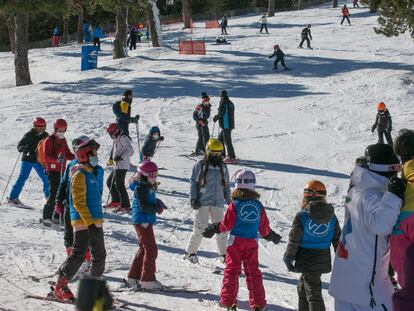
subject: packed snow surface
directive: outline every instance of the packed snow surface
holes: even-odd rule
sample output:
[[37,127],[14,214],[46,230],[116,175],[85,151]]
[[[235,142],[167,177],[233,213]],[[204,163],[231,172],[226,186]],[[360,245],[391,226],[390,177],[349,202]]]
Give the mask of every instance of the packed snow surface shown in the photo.
[[[81,134],[96,138],[101,145],[100,164],[105,167],[112,142],[105,131],[105,126],[114,119],[111,106],[128,87],[134,89],[132,115],[141,114],[139,136],[141,143],[150,126],[158,125],[166,138],[153,159],[163,170],[159,173],[160,188],[168,192],[159,196],[169,208],[161,216],[155,230],[158,244],[157,277],[163,284],[211,290],[205,293],[115,293],[116,298],[129,301],[131,310],[213,310],[219,298],[222,276],[211,272],[215,264],[215,239],[204,241],[199,253],[201,266],[193,265],[183,260],[183,252],[192,228],[192,217],[188,200],[188,181],[194,161],[184,156],[195,148],[196,133],[192,112],[203,90],[212,96],[213,116],[218,108],[220,90],[226,89],[236,108],[236,128],[233,132],[235,150],[242,163],[230,166],[230,174],[241,168],[252,169],[257,175],[258,189],[274,230],[284,236],[280,245],[260,242],[260,259],[269,310],[295,310],[297,306],[297,274],[287,272],[282,260],[291,223],[300,206],[303,187],[309,179],[319,179],[327,185],[329,199],[342,223],[344,197],[355,158],[361,155],[368,144],[376,142],[377,137],[370,130],[375,118],[377,102],[385,101],[393,118],[393,135],[401,128],[412,127],[414,94],[414,44],[407,34],[391,39],[374,33],[377,15],[371,15],[366,8],[350,9],[352,26],[340,26],[340,7],[334,10],[327,5],[301,11],[279,13],[269,19],[269,35],[258,35],[258,15],[230,18],[227,38],[231,45],[213,45],[219,29],[206,29],[196,21],[194,34],[181,30],[182,24],[165,26],[163,30],[164,47],[154,49],[143,43],[125,59],[112,60],[110,38],[103,43],[97,71],[80,72],[80,45],[72,45],[56,48],[29,50],[30,66],[33,85],[14,88],[13,56],[9,53],[0,53],[0,188],[2,192],[18,155],[16,147],[18,141],[29,128],[34,117],[41,116],[47,120],[50,132],[54,119],[62,117],[68,121],[68,141]],[[34,212],[1,205],[0,240],[0,305],[2,310],[72,310],[73,306],[25,299],[27,292],[44,295],[48,292],[48,278],[35,282],[28,277],[51,275],[66,258],[62,232],[38,224],[44,202],[39,178],[33,171],[20,197],[23,202],[34,207]],[[105,275],[111,288],[117,288],[127,273],[129,265],[137,249],[136,237],[128,215],[121,216],[107,213],[104,227],[107,258]],[[177,50],[179,38],[206,39],[206,56],[180,55]],[[275,43],[286,53],[285,61],[292,71],[272,72],[272,61],[267,58],[272,52]],[[308,23],[312,24],[313,50],[297,49],[301,29]],[[241,310],[248,310],[248,293],[242,277],[239,292]],[[333,300],[327,292],[330,275],[323,275],[323,293],[328,310],[333,310]],[[135,128],[131,125],[130,130],[136,152],[137,144]],[[18,166],[12,178],[12,184],[18,175]],[[171,231],[180,226],[168,241]],[[77,281],[69,286],[76,291]],[[137,155],[131,161],[137,165]],[[108,196],[106,188],[102,200]]]

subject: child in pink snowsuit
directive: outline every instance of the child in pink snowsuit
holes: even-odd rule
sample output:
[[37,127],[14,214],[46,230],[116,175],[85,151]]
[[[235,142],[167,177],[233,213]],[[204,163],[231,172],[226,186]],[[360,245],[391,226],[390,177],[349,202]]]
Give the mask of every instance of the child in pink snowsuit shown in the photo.
[[249,304],[253,310],[264,310],[266,305],[265,292],[262,279],[262,275],[259,269],[258,254],[258,231],[263,238],[276,244],[280,242],[281,236],[277,234],[270,228],[268,219],[264,207],[258,199],[260,196],[255,190],[255,176],[252,171],[243,170],[236,173],[236,188],[231,195],[232,200],[228,207],[223,220],[219,223],[213,223],[204,231],[203,236],[209,238],[218,233],[230,231],[226,251],[226,267],[224,271],[224,275],[219,306],[228,310],[236,310],[237,306],[237,294],[239,286],[239,279],[242,263],[246,277],[246,281],[249,294]]
[[398,281],[401,287],[404,287],[405,282],[404,277],[404,255],[410,243],[414,241],[414,131],[408,130],[401,130],[396,140],[394,146],[396,154],[400,156],[403,163],[402,172],[402,178],[408,183],[404,195],[404,202],[396,224],[393,230],[390,241],[391,252],[390,253],[391,264],[398,275]]

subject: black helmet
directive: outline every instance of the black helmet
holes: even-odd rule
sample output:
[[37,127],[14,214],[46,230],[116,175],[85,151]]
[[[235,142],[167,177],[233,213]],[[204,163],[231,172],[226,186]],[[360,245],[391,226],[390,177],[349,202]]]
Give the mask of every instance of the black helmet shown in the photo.
[[386,177],[389,178],[394,175],[401,169],[400,162],[393,149],[390,145],[386,144],[377,143],[369,146],[366,148],[364,157],[366,161],[367,167],[369,170]]
[[222,90],[220,93],[221,98],[225,98],[228,97],[227,91],[226,90]]

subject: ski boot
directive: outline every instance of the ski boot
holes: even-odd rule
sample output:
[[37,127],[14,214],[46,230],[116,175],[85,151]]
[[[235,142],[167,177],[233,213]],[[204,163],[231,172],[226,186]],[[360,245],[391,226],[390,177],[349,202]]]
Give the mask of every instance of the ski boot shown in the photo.
[[257,305],[255,305],[252,310],[255,311],[263,311],[267,308],[265,307],[261,307]]
[[216,260],[220,263],[224,265],[226,264],[226,255],[219,255]]
[[224,159],[224,163],[229,164],[236,164],[237,162],[237,158],[232,158],[228,156]]
[[190,262],[194,264],[198,264],[199,262],[198,258],[196,254],[191,254],[185,253],[184,260],[188,260]]
[[158,281],[157,280],[153,281],[141,281],[140,284],[142,289],[149,290],[161,290],[165,287]]
[[75,300],[75,298],[72,292],[67,285],[68,285],[69,280],[67,279],[62,275],[61,274],[58,278],[56,285],[54,289],[54,294],[58,300],[66,301],[64,300],[73,301]]
[[232,304],[231,306],[227,306],[223,304],[219,303],[218,306],[218,310],[228,310],[235,311],[239,310],[237,308],[237,304]]
[[17,205],[22,205],[22,202],[17,198],[12,199],[8,198],[7,197],[7,202],[8,204]]
[[113,213],[120,214],[126,213],[130,214],[132,210],[130,207],[124,207],[120,206],[116,208],[113,211]]
[[138,279],[128,278],[127,279],[123,279],[124,283],[126,288],[129,288],[133,290],[139,290],[141,287],[140,281]]
[[112,202],[110,203],[105,207],[110,208],[111,208],[115,209],[119,207],[120,206],[120,202]]

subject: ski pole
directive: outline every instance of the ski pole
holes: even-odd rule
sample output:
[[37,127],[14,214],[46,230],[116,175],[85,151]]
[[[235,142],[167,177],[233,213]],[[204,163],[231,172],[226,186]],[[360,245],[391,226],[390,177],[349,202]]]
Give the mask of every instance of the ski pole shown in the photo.
[[136,121],[138,122],[134,124],[136,124],[137,140],[138,152],[140,152],[140,147],[139,132],[139,120]]
[[203,127],[201,124],[200,127],[202,135],[203,144],[204,150],[205,152],[206,145],[204,133]]
[[0,201],[0,205],[2,204],[4,196],[7,190],[7,188],[10,182],[12,176],[19,160],[20,158],[21,154],[20,152],[16,160],[10,175],[7,182],[3,193]]
[[113,169],[111,181],[109,189],[109,191],[106,202],[105,207],[104,213],[106,214],[107,210],[107,206],[110,198],[111,196],[111,191],[114,183],[117,167],[118,166],[116,162],[114,169],[113,167]]
[[[60,183],[62,182],[63,176],[63,162],[61,163],[60,176]],[[59,214],[59,227],[58,231],[60,231],[62,223],[62,216],[63,215]]]
[[171,232],[169,236],[165,241],[164,239],[164,243],[170,242],[169,241],[177,229],[181,227],[184,223],[186,219],[190,216],[193,211],[193,209],[191,209],[188,214],[186,214],[183,218],[183,219]]

